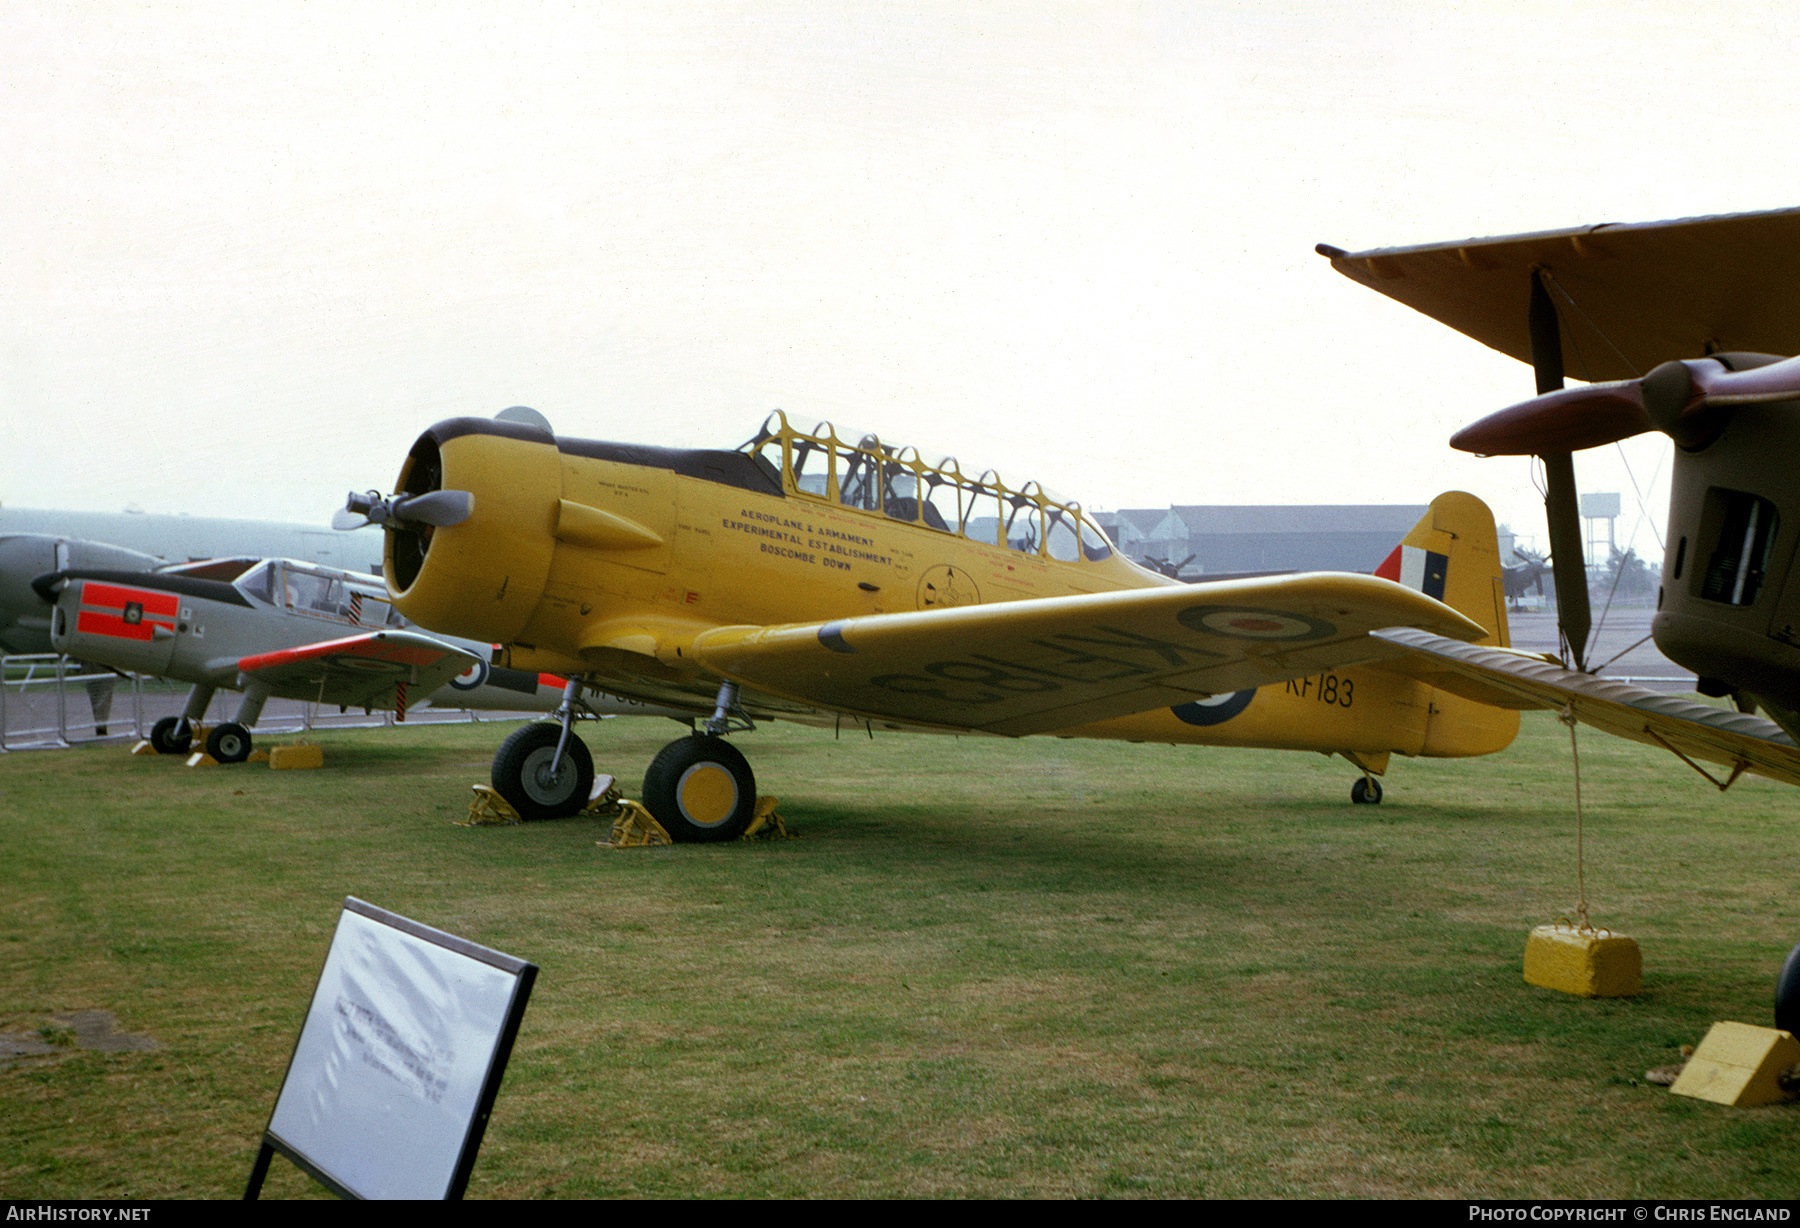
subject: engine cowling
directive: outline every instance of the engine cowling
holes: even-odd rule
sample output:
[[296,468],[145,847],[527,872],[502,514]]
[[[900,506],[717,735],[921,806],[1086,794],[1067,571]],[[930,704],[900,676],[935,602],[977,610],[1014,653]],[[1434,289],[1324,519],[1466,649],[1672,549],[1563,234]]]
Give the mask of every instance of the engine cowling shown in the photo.
[[418,438],[401,470],[395,489],[401,495],[419,495],[441,490],[462,490],[474,497],[471,515],[448,527],[403,522],[386,532],[383,575],[395,605],[408,619],[432,631],[505,645],[514,641],[536,612],[550,574],[562,481],[561,460],[554,434],[528,422],[459,417],[433,425]]

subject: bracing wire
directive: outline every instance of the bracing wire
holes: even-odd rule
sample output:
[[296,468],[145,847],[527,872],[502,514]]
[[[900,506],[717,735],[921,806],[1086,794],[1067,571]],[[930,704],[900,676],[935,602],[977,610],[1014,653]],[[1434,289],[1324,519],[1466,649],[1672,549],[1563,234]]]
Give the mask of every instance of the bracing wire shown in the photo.
[[[1550,268],[1540,270],[1542,278],[1549,283],[1570,307],[1588,326],[1617,356],[1624,365],[1636,376],[1641,377],[1642,374],[1611,338],[1607,332],[1599,327],[1586,313],[1564,287],[1558,282]],[[1593,382],[1591,377],[1584,377],[1585,382]],[[1571,340],[1576,340],[1571,330]],[[1583,361],[1583,370],[1587,369]]]

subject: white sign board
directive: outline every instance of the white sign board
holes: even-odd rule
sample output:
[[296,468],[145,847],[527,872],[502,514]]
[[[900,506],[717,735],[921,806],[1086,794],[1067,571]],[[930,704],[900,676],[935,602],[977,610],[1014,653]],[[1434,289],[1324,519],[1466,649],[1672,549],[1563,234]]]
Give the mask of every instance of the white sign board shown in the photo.
[[[264,1147],[279,1151],[343,1196],[370,1199],[459,1197],[466,1182],[535,973],[535,966],[348,898],[264,1139]],[[251,1195],[261,1185],[260,1172],[252,1176]]]

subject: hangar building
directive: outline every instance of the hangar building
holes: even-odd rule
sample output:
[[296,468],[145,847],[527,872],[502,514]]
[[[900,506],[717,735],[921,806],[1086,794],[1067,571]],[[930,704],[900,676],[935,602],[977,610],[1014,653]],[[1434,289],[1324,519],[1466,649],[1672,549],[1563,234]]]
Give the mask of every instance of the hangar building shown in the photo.
[[1182,564],[1178,573],[1183,580],[1225,574],[1283,571],[1373,571],[1428,510],[1426,505],[1280,505],[1258,506],[1180,505],[1162,509],[1126,509],[1094,515],[1126,556],[1166,572],[1171,564]]

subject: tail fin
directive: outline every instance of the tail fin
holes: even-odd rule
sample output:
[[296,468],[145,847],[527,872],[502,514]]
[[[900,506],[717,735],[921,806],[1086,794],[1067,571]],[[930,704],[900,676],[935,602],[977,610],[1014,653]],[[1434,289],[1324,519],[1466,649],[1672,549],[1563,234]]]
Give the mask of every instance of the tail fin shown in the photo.
[[1439,600],[1486,628],[1488,636],[1476,642],[1489,646],[1510,647],[1503,578],[1499,557],[1496,529],[1491,512],[1482,500],[1464,492],[1446,492],[1433,500],[1427,512],[1373,574],[1418,590]]
[[[1373,574],[1417,589],[1440,600],[1487,629],[1488,635],[1476,643],[1501,648],[1510,647],[1503,577],[1494,522],[1489,508],[1474,495],[1450,491],[1435,498],[1428,511]],[[1518,733],[1519,712],[1471,700],[1421,681],[1421,688],[1428,688],[1426,731],[1420,755],[1454,757],[1492,753],[1505,748]]]

